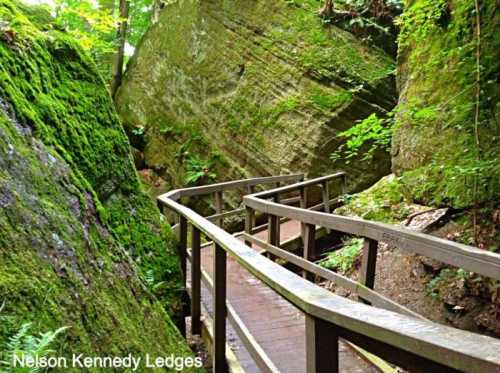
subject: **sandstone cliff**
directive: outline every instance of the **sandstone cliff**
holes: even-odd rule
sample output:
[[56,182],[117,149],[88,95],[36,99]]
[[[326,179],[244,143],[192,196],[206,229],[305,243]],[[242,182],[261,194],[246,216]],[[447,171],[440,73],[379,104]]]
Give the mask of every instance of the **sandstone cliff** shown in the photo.
[[[394,172],[400,175],[415,199],[428,204],[450,205],[454,207],[462,207],[499,200],[500,186],[500,153],[498,111],[499,68],[498,59],[500,40],[498,33],[498,14],[495,1],[482,1],[479,8],[480,34],[478,39],[478,26],[474,1],[445,0],[414,0],[408,2],[401,23],[398,59],[398,82],[400,93],[398,108],[398,118],[393,139],[392,160]],[[480,74],[478,80],[477,71],[478,67]]]
[[227,1],[211,0],[203,1],[183,0],[166,6],[161,14],[159,22],[148,31],[131,61],[123,84],[117,95],[117,106],[134,145],[144,152],[144,172],[151,180],[159,176],[167,182],[159,189],[186,184],[186,173],[206,169],[205,183],[211,180],[294,171],[305,171],[313,175],[328,173],[340,168],[348,171],[352,186],[358,189],[369,185],[389,172],[389,157],[383,153],[377,154],[373,162],[359,161],[333,165],[328,156],[341,144],[337,134],[374,112],[383,114],[395,105],[394,61],[383,51],[362,42],[349,33],[336,27],[323,24],[317,14],[318,2],[311,0],[293,1]]

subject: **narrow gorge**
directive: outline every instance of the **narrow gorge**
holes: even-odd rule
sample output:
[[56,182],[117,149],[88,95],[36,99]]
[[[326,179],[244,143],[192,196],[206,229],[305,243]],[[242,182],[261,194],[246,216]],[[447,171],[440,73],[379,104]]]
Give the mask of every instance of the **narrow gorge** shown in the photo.
[[[499,17],[496,0],[0,0],[0,372],[216,371],[357,372],[386,371],[500,371],[500,244]],[[58,358],[69,362],[74,355],[111,359],[109,365],[66,365],[18,367],[15,359]]]

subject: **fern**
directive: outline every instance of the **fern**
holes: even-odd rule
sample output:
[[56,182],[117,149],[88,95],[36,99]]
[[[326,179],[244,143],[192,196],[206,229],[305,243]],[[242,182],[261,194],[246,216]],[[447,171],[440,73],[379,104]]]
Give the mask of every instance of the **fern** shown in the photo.
[[216,179],[216,174],[210,171],[213,165],[211,161],[205,160],[196,156],[192,156],[187,160],[185,182],[187,185],[191,185],[197,182],[202,180],[206,180],[210,181]]
[[56,352],[51,347],[51,346],[58,336],[69,327],[62,327],[56,330],[43,333],[41,333],[37,336],[31,335],[30,331],[32,327],[32,323],[24,323],[15,334],[10,337],[5,346],[5,350],[3,353],[3,360],[0,360],[0,371],[3,373],[37,373],[41,371],[39,368],[27,368],[13,367],[12,364],[14,357],[20,358],[24,356],[33,358],[38,357],[46,357]]

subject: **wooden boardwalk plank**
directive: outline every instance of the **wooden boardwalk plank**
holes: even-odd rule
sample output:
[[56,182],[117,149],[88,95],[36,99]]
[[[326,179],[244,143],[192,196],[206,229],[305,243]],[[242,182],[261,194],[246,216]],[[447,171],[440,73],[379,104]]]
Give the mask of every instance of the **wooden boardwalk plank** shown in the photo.
[[[306,372],[305,333],[305,318],[303,313],[255,278],[230,257],[227,259],[228,300],[254,337],[281,372],[300,373]],[[349,347],[341,341],[339,351],[341,372],[378,372],[375,368],[361,358]],[[259,370],[232,329],[228,327],[228,340],[245,371],[250,372],[258,372]],[[201,267],[213,279],[213,265],[214,251],[212,246],[208,246],[201,249]],[[283,241],[297,235],[300,231],[300,223],[296,221],[289,221],[281,225],[280,238]],[[202,301],[209,312],[213,312],[213,302],[210,292],[206,289],[202,289]],[[262,231],[254,235],[260,238],[267,239],[267,231]]]

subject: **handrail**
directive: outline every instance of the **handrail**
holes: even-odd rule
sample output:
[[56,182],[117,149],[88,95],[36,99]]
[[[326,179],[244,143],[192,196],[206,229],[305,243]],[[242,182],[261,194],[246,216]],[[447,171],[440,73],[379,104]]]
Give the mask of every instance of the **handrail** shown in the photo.
[[[175,200],[183,192],[174,191],[158,197],[158,202],[179,214],[182,221],[191,223],[194,232],[202,233],[215,243],[214,274],[214,299],[215,303],[214,326],[214,368],[216,372],[225,370],[222,361],[224,350],[220,345],[225,346],[226,286],[225,270],[226,252],[253,275],[300,309],[306,314],[307,354],[308,371],[325,372],[335,372],[336,354],[323,354],[325,345],[336,346],[339,336],[395,364],[414,371],[451,371],[450,368],[470,372],[500,372],[500,340],[476,334],[359,303],[336,295],[298,276],[259,254],[222,229]],[[275,202],[265,201],[253,196],[245,196],[244,200],[247,207],[258,209],[266,213],[305,221],[309,224],[323,225],[329,228],[384,241],[383,233],[387,233],[387,226],[352,218],[348,218],[281,205]],[[397,228],[402,237],[397,244],[411,247],[417,243],[426,245],[426,236]],[[443,241],[435,238],[431,241],[439,248],[447,247]],[[461,245],[462,252],[474,252],[473,259],[478,259],[479,253]],[[193,246],[193,256],[197,252]],[[182,231],[187,235],[187,228]]]
[[203,195],[235,189],[282,182],[295,181],[301,180],[305,177],[303,173],[298,173],[294,174],[264,177],[245,179],[218,183],[201,186],[190,187],[186,188],[173,190],[163,195],[163,196],[177,201],[179,198],[183,197]]
[[447,264],[455,266],[495,279],[500,279],[500,255],[485,250],[420,233],[404,228],[393,226],[383,223],[365,220],[357,218],[337,215],[303,209],[291,206],[285,206],[278,203],[261,199],[258,194],[245,196],[244,201],[245,206],[264,213],[276,216],[280,216],[310,224],[321,226],[349,234],[365,237],[377,241],[387,242],[409,252],[432,258]]
[[424,317],[395,302],[371,289],[349,278],[335,272],[331,271],[291,253],[270,244],[256,237],[243,233],[241,237],[251,242],[264,249],[272,254],[309,272],[332,282],[360,296],[364,299],[371,302],[372,305],[392,311],[418,318],[425,319]]
[[307,187],[315,185],[321,185],[329,181],[339,178],[345,178],[346,176],[345,172],[337,172],[337,173],[303,181],[289,185],[268,190],[252,194],[252,196],[260,198],[268,198],[276,195],[285,193]]

